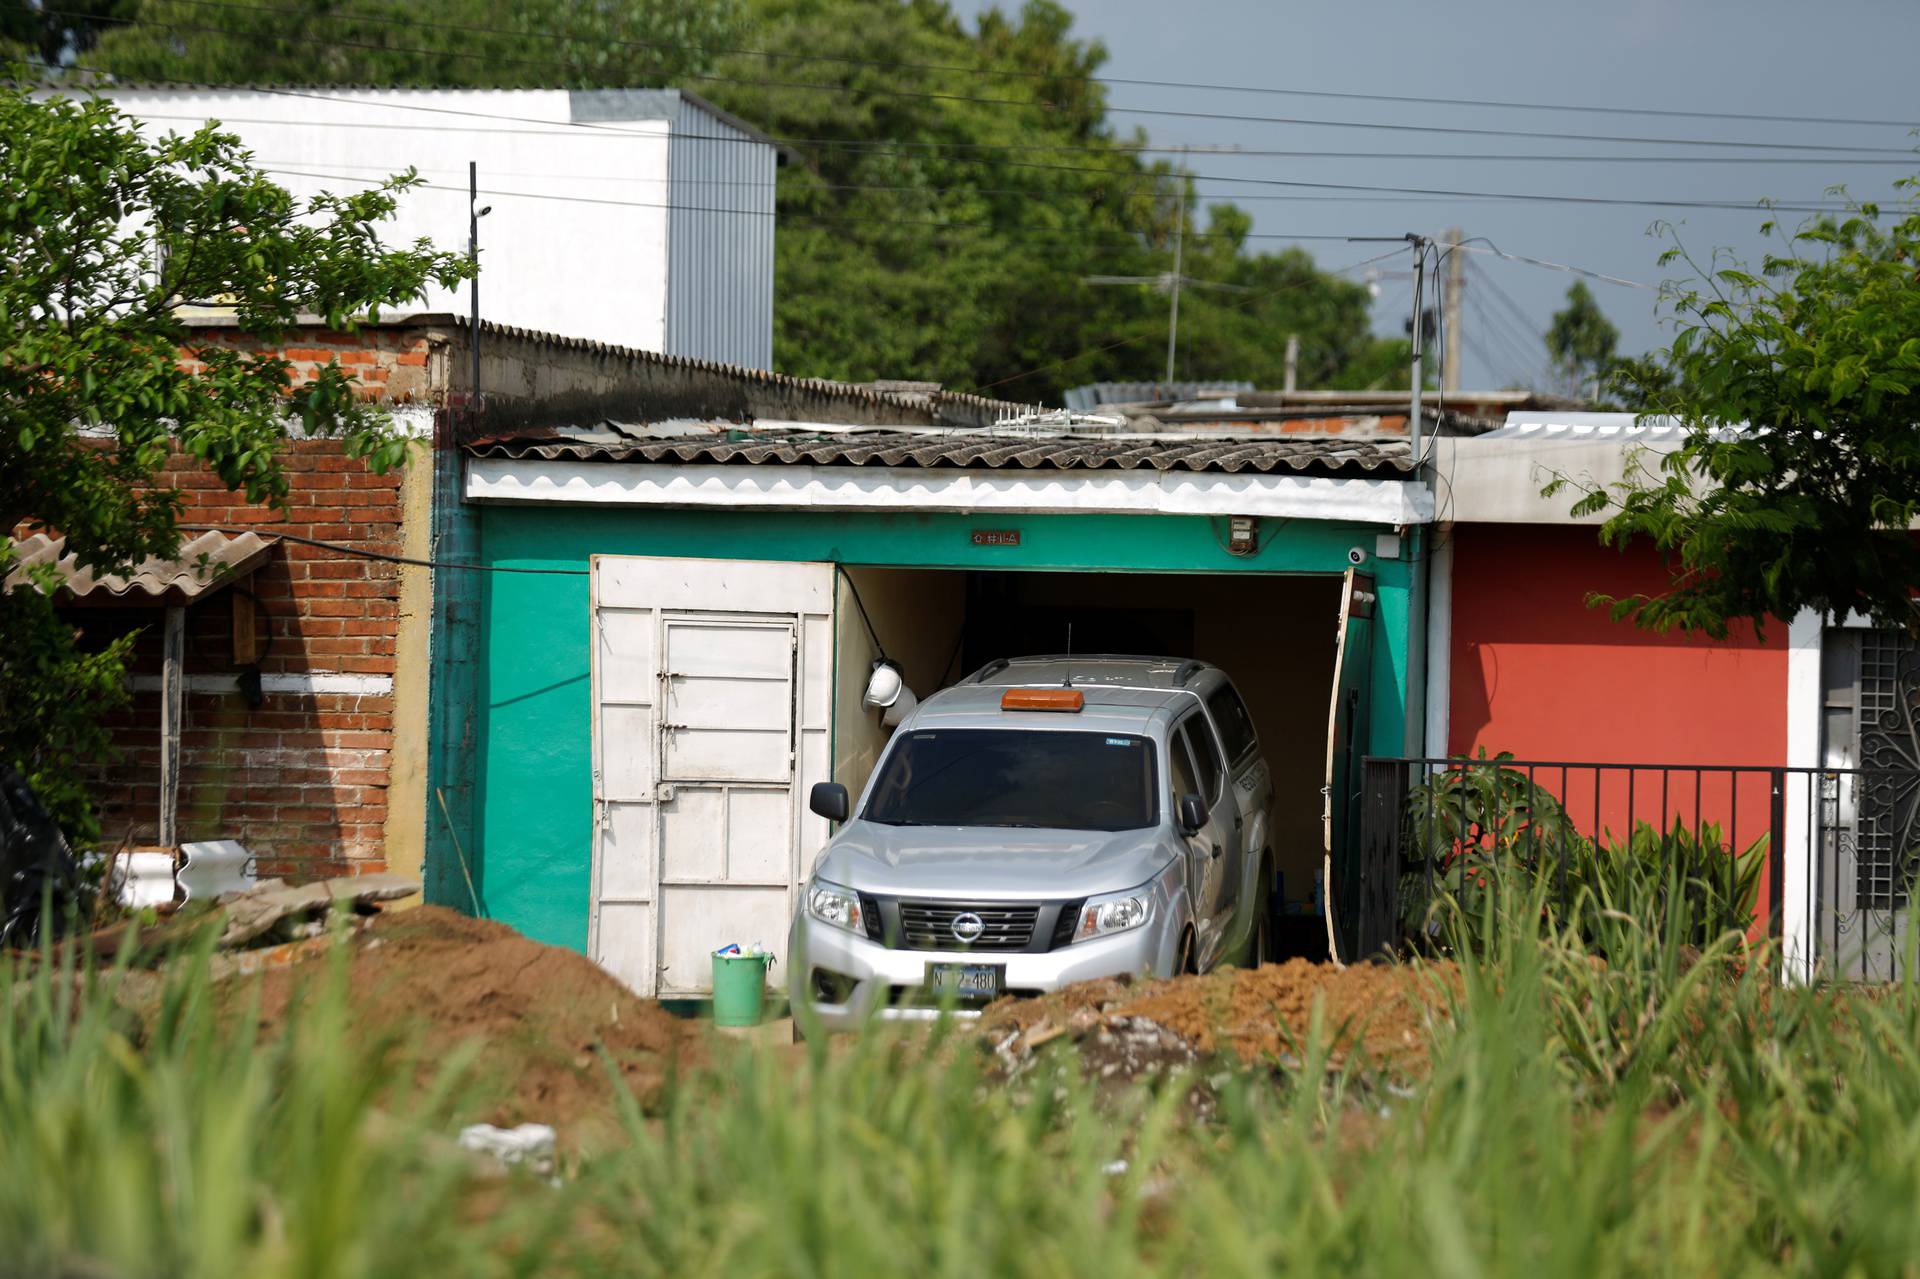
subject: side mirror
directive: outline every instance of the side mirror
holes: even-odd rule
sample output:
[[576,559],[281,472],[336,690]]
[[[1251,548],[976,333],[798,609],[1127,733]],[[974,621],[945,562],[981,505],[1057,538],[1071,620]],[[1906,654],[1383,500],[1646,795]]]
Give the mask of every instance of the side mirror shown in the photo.
[[1200,831],[1205,825],[1209,815],[1203,801],[1199,795],[1188,793],[1179,798],[1177,812],[1181,835],[1191,836]]
[[850,811],[850,799],[846,787],[840,783],[823,782],[812,785],[808,806],[813,813],[834,822],[846,822]]

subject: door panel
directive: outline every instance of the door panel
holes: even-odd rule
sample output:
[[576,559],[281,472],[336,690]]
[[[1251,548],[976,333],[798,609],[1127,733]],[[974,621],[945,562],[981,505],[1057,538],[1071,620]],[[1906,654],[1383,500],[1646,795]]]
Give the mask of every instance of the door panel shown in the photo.
[[608,803],[603,808],[600,841],[600,895],[602,899],[645,903],[652,899],[657,870],[654,858],[655,836],[655,810],[652,804]]
[[1360,794],[1360,761],[1365,749],[1371,668],[1375,587],[1373,578],[1349,568],[1345,576],[1337,635],[1333,685],[1329,713],[1327,762],[1323,795],[1323,897],[1326,908],[1330,948],[1337,959],[1354,959],[1359,934],[1355,926],[1362,893],[1356,858],[1349,856],[1357,840]]
[[642,995],[701,995],[710,989],[710,951],[730,941],[784,946],[802,859],[800,841],[825,842],[826,824],[799,810],[797,789],[828,779],[833,573],[831,565],[596,556],[593,561],[595,815],[589,952]]
[[744,951],[756,942],[775,953],[770,979],[776,988],[786,983],[784,945],[790,921],[789,893],[785,887],[769,888],[667,885],[662,889],[661,916],[663,930],[658,988],[664,994],[691,994],[711,991],[711,950],[730,943],[738,943]]

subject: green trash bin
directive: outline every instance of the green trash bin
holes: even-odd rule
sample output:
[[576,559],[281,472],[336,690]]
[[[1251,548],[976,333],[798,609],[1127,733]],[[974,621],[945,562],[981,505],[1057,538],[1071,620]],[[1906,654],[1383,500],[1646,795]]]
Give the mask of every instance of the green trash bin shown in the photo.
[[726,1027],[749,1027],[759,1024],[764,1011],[767,968],[774,962],[771,954],[716,954],[712,956],[713,1021],[715,1025]]

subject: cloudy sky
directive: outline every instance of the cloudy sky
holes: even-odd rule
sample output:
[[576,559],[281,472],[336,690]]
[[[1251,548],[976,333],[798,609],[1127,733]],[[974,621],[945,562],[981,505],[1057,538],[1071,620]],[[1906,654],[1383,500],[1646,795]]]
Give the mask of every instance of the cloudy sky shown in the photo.
[[[1119,78],[1322,92],[1794,117],[1795,122],[1425,104],[1115,84],[1109,94],[1119,128],[1141,127],[1155,144],[1308,152],[1284,157],[1197,151],[1186,158],[1203,197],[1240,201],[1263,236],[1438,234],[1455,225],[1508,251],[1656,284],[1663,277],[1653,223],[1670,219],[1689,249],[1760,252],[1758,200],[1819,203],[1831,184],[1884,200],[1895,178],[1920,170],[1901,155],[1917,142],[1905,124],[1803,124],[1809,116],[1920,123],[1920,4],[1913,0],[1454,0],[1454,4],[1395,0],[1182,0],[1067,0],[1079,35],[1104,41],[1111,55],[1103,74]],[[1573,277],[1481,254],[1474,257],[1463,305],[1468,387],[1543,379],[1542,333]],[[1653,292],[1597,283],[1591,286],[1632,352],[1663,344]],[[1275,185],[1283,181],[1609,200],[1730,202],[1737,210],[1428,196]],[[1379,331],[1400,332],[1411,300],[1404,256],[1376,280]],[[1326,268],[1346,266],[1378,248],[1312,240],[1304,244]],[[1426,131],[1438,126],[1588,136],[1523,138]],[[1286,119],[1293,122],[1155,115],[1153,111]],[[963,14],[989,7],[980,0],[955,0]]]

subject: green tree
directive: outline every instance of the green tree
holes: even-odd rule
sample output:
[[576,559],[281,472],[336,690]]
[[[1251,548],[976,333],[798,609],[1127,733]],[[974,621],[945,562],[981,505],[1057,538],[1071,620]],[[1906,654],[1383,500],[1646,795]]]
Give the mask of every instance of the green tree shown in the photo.
[[128,80],[172,80],[206,84],[271,83],[444,87],[628,86],[667,82],[705,67],[707,46],[726,43],[740,34],[740,0],[651,0],[647,3],[577,3],[573,0],[515,0],[510,5],[483,0],[124,0],[137,20],[109,28],[80,64]]
[[[144,557],[177,551],[180,495],[154,481],[175,449],[200,459],[222,483],[256,501],[277,502],[289,491],[278,451],[291,427],[342,438],[348,452],[378,470],[404,462],[409,444],[384,413],[355,399],[355,379],[335,363],[295,386],[287,362],[271,354],[197,342],[179,314],[180,304],[217,298],[234,307],[238,328],[270,347],[308,312],[341,329],[418,298],[430,282],[454,284],[467,275],[466,261],[425,243],[390,249],[378,235],[410,178],[395,178],[376,190],[298,200],[255,170],[236,139],[213,130],[149,141],[105,100],[33,99],[17,89],[0,90],[0,334],[0,535],[35,529],[57,530],[84,567],[121,572]],[[17,589],[0,597],[0,760],[22,769],[71,831],[84,840],[96,832],[75,775],[104,745],[97,714],[119,694],[122,647],[85,655],[43,591]],[[0,572],[14,556],[9,536],[0,542]]]
[[0,0],[0,63],[12,58],[45,68],[56,68],[91,49],[106,28],[131,16],[137,0],[58,0],[58,4],[29,0]]
[[1673,627],[1724,636],[1730,619],[1788,619],[1804,608],[1836,615],[1858,612],[1890,625],[1920,630],[1920,542],[1912,531],[1920,512],[1920,295],[1920,213],[1915,180],[1902,181],[1903,206],[1889,224],[1871,203],[1785,231],[1770,221],[1762,231],[1783,241],[1754,271],[1719,253],[1703,267],[1676,247],[1662,257],[1663,265],[1683,259],[1696,274],[1666,291],[1677,335],[1657,361],[1625,370],[1643,412],[1670,417],[1686,430],[1682,446],[1637,469],[1624,485],[1587,494],[1575,509],[1610,513],[1601,536],[1614,545],[1645,537],[1668,556],[1675,572],[1669,590],[1607,601],[1616,615],[1658,630]]
[[[837,378],[917,377],[1039,402],[1080,381],[1159,378],[1165,355],[1166,299],[1152,290],[1091,287],[1086,275],[1149,275],[1169,271],[1184,179],[1109,126],[1104,89],[1089,78],[1106,60],[1101,45],[1072,37],[1070,13],[1051,0],[1032,0],[1014,17],[990,9],[970,29],[943,0],[672,0],[648,6],[531,0],[140,0],[137,22],[111,30],[82,64],[128,79],[445,86],[684,84],[781,139],[791,159],[779,174],[774,360],[785,372]],[[1304,376],[1313,386],[1372,385],[1405,369],[1398,345],[1369,336],[1364,292],[1317,270],[1305,253],[1248,254],[1244,213],[1217,205],[1205,230],[1185,222],[1189,273],[1249,287],[1252,292],[1183,295],[1182,375],[1277,381],[1287,332],[1300,333]]]
[[1594,393],[1600,380],[1612,363],[1619,336],[1618,330],[1606,317],[1584,282],[1577,281],[1568,288],[1566,307],[1553,315],[1545,340],[1552,365],[1565,381],[1570,393],[1586,396]]

